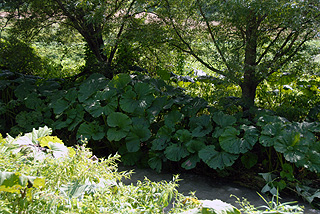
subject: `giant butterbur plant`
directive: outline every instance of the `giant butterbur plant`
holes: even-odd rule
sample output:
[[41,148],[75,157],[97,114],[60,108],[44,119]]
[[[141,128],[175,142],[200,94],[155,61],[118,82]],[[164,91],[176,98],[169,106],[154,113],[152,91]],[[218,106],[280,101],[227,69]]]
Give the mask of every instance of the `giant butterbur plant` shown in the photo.
[[161,80],[139,75],[120,74],[109,80],[100,74],[93,74],[83,81],[72,84],[62,84],[54,80],[31,79],[25,76],[19,76],[15,78],[11,73],[5,73],[0,76],[5,83],[4,88],[12,98],[1,97],[0,113],[1,117],[10,118],[11,132],[15,133],[19,130],[31,130],[33,124],[50,125],[54,132],[61,133],[68,137],[73,136],[80,140],[87,139],[91,147],[102,156],[117,152],[121,154],[122,163],[130,165],[139,164],[148,165],[157,171],[161,171],[165,163],[176,162],[183,168],[188,170],[197,167],[201,162],[215,170],[221,170],[242,163],[245,168],[255,167],[258,162],[264,160],[268,161],[267,171],[282,172],[283,178],[286,182],[292,182],[296,169],[286,170],[288,164],[302,170],[314,173],[320,172],[320,150],[318,138],[319,124],[314,122],[291,122],[281,117],[264,113],[258,112],[256,118],[250,121],[242,118],[238,115],[230,115],[210,107],[206,101],[198,97],[191,97],[183,93],[182,89],[176,88]]

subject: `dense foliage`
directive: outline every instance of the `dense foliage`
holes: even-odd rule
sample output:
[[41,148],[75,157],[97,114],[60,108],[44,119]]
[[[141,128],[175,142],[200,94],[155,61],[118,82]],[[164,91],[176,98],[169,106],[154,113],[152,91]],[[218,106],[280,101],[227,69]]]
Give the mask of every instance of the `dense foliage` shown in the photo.
[[1,213],[123,213],[161,213],[169,204],[172,199],[174,205],[172,209],[168,208],[166,212],[177,213],[195,207],[201,204],[199,200],[194,199],[198,204],[193,203],[177,191],[177,177],[170,182],[161,181],[157,183],[147,180],[139,182],[135,185],[124,185],[121,181],[121,179],[130,177],[131,172],[118,172],[116,163],[120,156],[110,156],[106,159],[98,159],[87,149],[83,146],[75,148],[66,147],[59,138],[50,136],[51,130],[45,127],[14,138],[8,135],[5,139],[1,137],[0,153],[1,157],[0,166],[0,207]]
[[[157,171],[168,168],[201,171],[218,172],[219,176],[249,174],[260,174],[266,184],[262,190],[277,196],[279,190],[287,189],[300,195],[310,202],[316,202],[320,196],[316,180],[320,174],[319,120],[320,116],[319,55],[319,5],[315,0],[300,1],[270,0],[261,1],[251,0],[232,1],[200,0],[171,0],[155,1],[133,0],[106,1],[90,0],[29,0],[23,1],[5,0],[0,3],[0,132],[17,135],[23,132],[30,132],[35,127],[48,126],[69,145],[81,144],[84,139],[98,156],[106,156],[119,152],[123,164],[148,166]],[[15,176],[9,173],[4,176]]]
[[[112,80],[107,80],[102,74],[94,74],[82,82],[68,87],[54,80],[47,80],[31,78],[10,72],[2,72],[2,89],[8,97],[1,96],[1,117],[6,118],[2,121],[1,130],[17,134],[21,132],[31,131],[29,127],[40,126],[50,124],[55,132],[59,133],[67,139],[75,137],[80,141],[84,139],[88,140],[93,149],[103,155],[119,152],[123,163],[129,165],[139,164],[148,165],[159,172],[166,163],[179,163],[182,168],[189,170],[204,164],[210,168],[217,170],[227,169],[231,166],[236,166],[244,169],[257,168],[262,162],[265,170],[278,174],[279,178],[274,180],[271,173],[262,174],[267,184],[263,190],[275,194],[277,189],[292,188],[311,202],[317,197],[317,192],[311,188],[306,189],[303,182],[314,173],[320,173],[320,150],[318,136],[320,129],[320,124],[315,122],[290,122],[284,118],[261,111],[255,112],[256,117],[250,121],[238,115],[229,115],[209,106],[205,100],[185,95],[181,89],[168,85],[164,81],[144,76],[123,74],[115,76]],[[11,130],[4,129],[11,126]]]
[[[233,206],[219,200],[199,200],[192,195],[188,198],[177,191],[179,177],[175,175],[172,181],[151,182],[148,178],[131,185],[124,185],[121,180],[129,178],[132,172],[118,172],[117,167],[118,155],[110,156],[106,159],[99,159],[95,156],[83,145],[75,148],[67,147],[58,137],[50,136],[52,130],[47,127],[44,127],[14,138],[9,135],[4,139],[0,134],[0,209],[2,214],[16,213],[20,214],[25,213],[136,213],[199,213],[218,214],[223,213],[240,214],[239,210]],[[241,211],[253,213],[259,212],[266,213],[273,211],[280,211],[300,214],[304,210],[298,206],[294,206],[266,201],[269,207],[258,209],[251,205],[246,200],[241,201],[237,199],[241,207]]]

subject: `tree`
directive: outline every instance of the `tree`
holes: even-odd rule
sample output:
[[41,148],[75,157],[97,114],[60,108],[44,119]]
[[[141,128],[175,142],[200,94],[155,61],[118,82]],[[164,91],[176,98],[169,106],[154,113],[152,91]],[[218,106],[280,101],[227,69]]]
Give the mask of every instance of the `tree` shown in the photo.
[[[98,0],[50,0],[46,1],[38,0],[30,0],[24,1],[6,0],[2,6],[5,9],[9,12],[7,18],[15,21],[13,30],[16,30],[17,34],[23,35],[27,38],[32,38],[39,33],[42,29],[56,24],[74,29],[83,37],[91,53],[97,62],[97,66],[102,69],[108,78],[112,78],[115,72],[116,62],[116,57],[120,47],[126,48],[126,51],[133,51],[128,49],[129,45],[128,42],[134,33],[136,25],[143,16],[136,16],[155,3],[151,1],[145,2],[137,0],[108,0],[104,1]],[[131,53],[127,52],[128,56]],[[85,72],[89,72],[87,69]]]
[[287,64],[300,58],[298,53],[303,50],[307,42],[319,35],[320,6],[318,0],[301,0],[297,1],[279,0],[222,0],[164,0],[155,12],[163,22],[163,28],[171,27],[167,32],[168,43],[180,50],[191,55],[210,70],[237,85],[242,89],[242,100],[243,110],[249,110],[254,104],[257,87],[261,82]]

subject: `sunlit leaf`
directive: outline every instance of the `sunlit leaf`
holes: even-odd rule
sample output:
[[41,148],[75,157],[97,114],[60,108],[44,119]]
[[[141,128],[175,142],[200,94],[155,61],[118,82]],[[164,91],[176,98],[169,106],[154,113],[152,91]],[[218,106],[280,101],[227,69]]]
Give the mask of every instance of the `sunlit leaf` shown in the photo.
[[94,74],[93,74],[88,78],[80,85],[78,94],[78,98],[80,102],[83,102],[88,99],[88,98],[94,94],[99,90],[105,87],[108,83],[107,79],[101,74],[96,73]]
[[56,143],[64,144],[62,143],[64,142],[57,137],[55,136],[46,136],[44,137],[38,138],[37,140],[39,141],[39,145],[42,147],[49,147],[49,142]]

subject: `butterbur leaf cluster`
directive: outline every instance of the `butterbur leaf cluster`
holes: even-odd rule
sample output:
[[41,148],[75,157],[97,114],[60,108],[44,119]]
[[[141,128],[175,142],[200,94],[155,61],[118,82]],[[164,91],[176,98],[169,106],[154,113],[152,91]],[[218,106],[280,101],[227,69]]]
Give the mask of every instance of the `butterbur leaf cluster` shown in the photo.
[[62,80],[45,80],[19,75],[9,72],[0,73],[3,91],[0,101],[0,116],[5,118],[0,127],[3,132],[15,133],[23,131],[30,131],[34,125],[49,125],[55,133],[65,133],[66,137],[73,136],[79,140],[87,139],[91,147],[103,155],[118,152],[123,163],[128,165],[147,164],[153,169],[161,171],[166,162],[177,162],[185,169],[193,169],[201,162],[215,170],[220,170],[241,163],[248,169],[253,167],[266,156],[265,150],[270,148],[287,162],[293,164],[298,168],[302,168],[316,173],[320,172],[320,148],[318,138],[320,127],[319,123],[313,122],[290,122],[284,118],[261,111],[255,112],[255,117],[250,121],[245,119],[238,115],[230,115],[209,106],[205,100],[198,97],[192,97],[185,94],[182,89],[171,86],[163,80],[140,75],[118,74],[111,81],[100,74],[93,74],[83,81],[65,85]]

